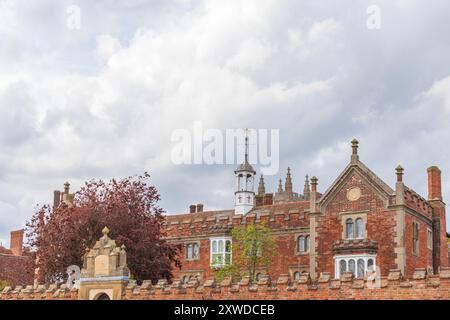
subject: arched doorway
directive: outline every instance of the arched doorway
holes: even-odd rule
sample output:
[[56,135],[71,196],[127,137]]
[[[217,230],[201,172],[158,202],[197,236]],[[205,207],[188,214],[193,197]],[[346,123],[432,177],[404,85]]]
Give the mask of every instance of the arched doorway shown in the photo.
[[110,297],[105,293],[101,293],[100,296],[99,294],[95,300],[110,300]]

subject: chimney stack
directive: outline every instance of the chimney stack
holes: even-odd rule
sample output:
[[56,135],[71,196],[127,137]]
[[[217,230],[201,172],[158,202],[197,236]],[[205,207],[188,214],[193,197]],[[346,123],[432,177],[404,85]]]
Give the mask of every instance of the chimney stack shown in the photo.
[[21,230],[11,231],[10,236],[10,251],[11,249],[13,255],[18,256],[22,256],[23,250],[23,237],[24,231],[22,228]]
[[199,212],[203,212],[203,204],[197,204],[197,208],[196,212],[199,213]]
[[190,205],[189,208],[189,212],[191,213],[195,213],[196,211],[196,205]]
[[441,200],[442,202],[441,181],[441,170],[436,166],[432,166],[427,169],[428,175],[428,200]]
[[61,192],[59,190],[55,190],[54,193],[54,202],[53,207],[54,209],[58,208],[59,204],[60,206],[61,198]]

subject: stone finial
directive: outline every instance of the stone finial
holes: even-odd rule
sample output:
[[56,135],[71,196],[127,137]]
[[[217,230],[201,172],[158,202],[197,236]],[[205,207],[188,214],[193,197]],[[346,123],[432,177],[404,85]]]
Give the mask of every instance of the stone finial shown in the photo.
[[287,168],[287,173],[285,183],[285,191],[288,193],[292,193],[293,189],[292,184],[291,174],[290,171],[290,167]]
[[311,184],[312,192],[317,192],[317,190],[318,178],[314,176],[311,179]]
[[105,226],[102,230],[103,235],[106,236],[108,235],[110,230]]
[[397,183],[398,182],[402,182],[402,178],[404,173],[403,174],[404,170],[403,167],[400,165],[399,164],[396,168]]
[[351,160],[352,162],[356,162],[359,158],[358,154],[358,150],[359,144],[358,140],[354,138],[351,142],[352,148],[352,153]]
[[70,184],[67,180],[64,184],[64,193],[68,194],[70,189]]
[[357,155],[358,153],[358,145],[359,143],[357,139],[355,138],[351,141],[352,147],[352,154]]
[[309,199],[310,192],[309,177],[310,176],[306,175],[305,183],[304,186],[303,195],[305,199]]
[[284,192],[283,191],[282,183],[282,179],[279,179],[278,190],[277,192],[280,193]]
[[264,195],[265,193],[265,186],[263,174],[261,174],[260,177],[258,188],[258,195]]

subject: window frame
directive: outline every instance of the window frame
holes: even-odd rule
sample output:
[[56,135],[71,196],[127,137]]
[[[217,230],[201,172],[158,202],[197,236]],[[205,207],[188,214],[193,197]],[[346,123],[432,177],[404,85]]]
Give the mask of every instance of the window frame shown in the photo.
[[[358,273],[358,261],[361,260],[364,262],[364,272],[363,277],[370,271],[376,270],[376,254],[356,254],[354,255],[338,255],[334,257],[335,271],[335,278],[341,278],[341,268],[345,263],[345,268],[344,272],[348,272],[352,270],[350,270],[350,261],[354,261],[354,276],[361,278]],[[369,270],[369,260],[372,260],[372,270]]]
[[418,222],[418,221],[413,220],[412,223],[412,244],[411,242],[412,248],[412,254],[418,256],[419,256],[420,248],[420,226]]
[[[223,267],[227,265],[232,265],[232,237],[214,237],[210,239],[210,267],[217,268]],[[215,257],[221,257],[218,262],[214,263]],[[229,247],[231,249],[227,252],[227,242],[229,242]],[[213,250],[215,243],[216,250]],[[226,262],[229,260],[229,263]],[[222,246],[220,245],[222,242]]]
[[[306,233],[295,234],[295,253],[298,255],[308,255],[310,252],[310,234]],[[300,250],[300,240],[303,239],[303,250]]]
[[427,228],[427,248],[431,250],[433,250],[433,231],[429,228]]
[[[185,260],[188,261],[192,261],[199,260],[200,258],[200,242],[198,241],[191,241],[193,242],[188,242],[184,244],[185,254]],[[192,257],[189,257],[188,252],[189,254],[188,250],[189,246],[192,246]],[[196,256],[195,254],[195,246],[199,247],[198,248],[198,252]]]
[[[369,211],[360,211],[356,212],[345,212],[339,213],[339,217],[341,222],[342,228],[342,240],[356,240],[367,239],[368,236],[367,231],[367,214]],[[351,220],[353,227],[352,234],[353,232],[353,237],[348,237],[347,222]],[[360,218],[362,222],[362,237],[358,236],[358,232],[357,222]]]

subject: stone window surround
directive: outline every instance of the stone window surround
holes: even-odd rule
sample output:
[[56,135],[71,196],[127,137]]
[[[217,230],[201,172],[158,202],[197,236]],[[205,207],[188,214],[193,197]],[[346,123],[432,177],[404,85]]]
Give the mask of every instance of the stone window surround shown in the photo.
[[[369,211],[367,209],[366,211],[344,212],[339,213],[339,219],[341,220],[342,230],[341,238],[343,239],[347,239],[346,236],[346,221],[349,217],[353,219],[354,231],[354,238],[347,240],[358,239],[367,239],[367,215]],[[360,218],[363,220],[363,238],[356,238],[356,219],[357,219]]]
[[[200,260],[200,241],[188,241],[190,242],[185,242],[184,245],[185,254],[184,255],[186,261],[195,261]],[[197,257],[192,258],[188,258],[187,255],[187,246],[191,244],[197,244],[199,249],[198,248],[198,253]]]
[[[411,251],[414,256],[420,256],[420,224],[417,220],[413,219],[411,225]],[[417,225],[417,248],[415,247],[414,236],[414,226]]]
[[[309,232],[309,230],[308,230],[304,232],[295,233],[294,236],[294,241],[295,245],[294,252],[295,255],[309,255],[311,250],[311,238]],[[308,236],[309,238],[309,246],[308,251],[303,251],[305,252],[298,251],[298,239],[300,236],[304,236],[304,237]]]
[[186,270],[188,271],[184,271],[179,274],[180,281],[183,281],[183,277],[187,276],[188,278],[191,277],[196,277],[201,281],[203,278],[204,280],[204,270]]
[[427,228],[427,248],[431,250],[433,249],[433,233],[431,229],[429,228]]
[[300,274],[300,275],[305,272],[310,272],[309,267],[310,266],[303,266],[299,265],[301,266],[289,266],[288,269],[290,277],[294,282],[294,274],[297,272],[301,273]]
[[358,259],[364,259],[365,273],[367,273],[368,269],[368,260],[371,259],[373,260],[373,270],[376,270],[376,254],[351,254],[349,255],[335,255],[334,257],[335,273],[335,278],[339,278],[340,276],[340,262],[341,260],[345,260],[347,265],[347,272],[348,270],[348,264],[349,260],[354,260],[355,262],[355,271],[357,272],[358,265],[357,264]]

